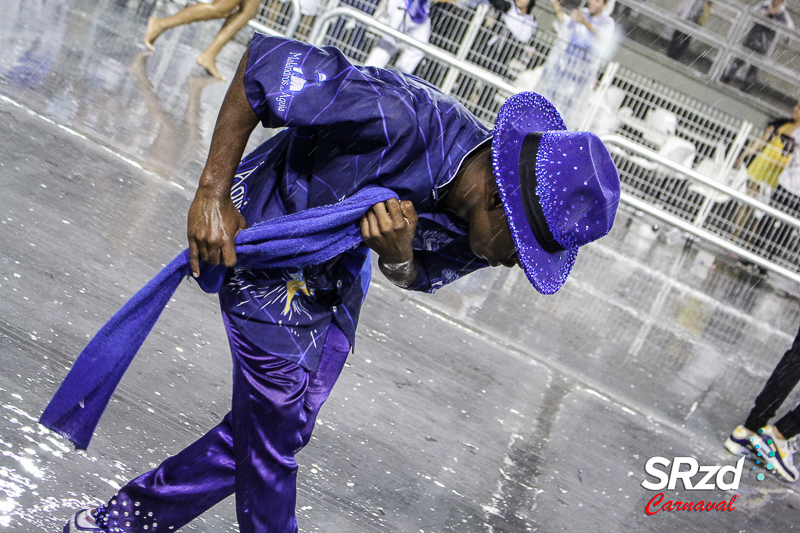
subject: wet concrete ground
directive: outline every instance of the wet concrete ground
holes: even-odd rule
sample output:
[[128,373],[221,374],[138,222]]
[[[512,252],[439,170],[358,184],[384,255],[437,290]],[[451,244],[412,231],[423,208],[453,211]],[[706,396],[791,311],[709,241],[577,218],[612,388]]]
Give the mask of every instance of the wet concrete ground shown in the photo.
[[[734,512],[644,514],[644,506],[655,493],[641,488],[646,460],[653,456],[693,456],[702,466],[735,464],[720,443],[739,422],[800,325],[799,287],[775,277],[763,278],[736,265],[736,260],[623,210],[610,237],[583,250],[568,284],[555,296],[543,297],[528,286],[521,271],[487,269],[431,296],[407,294],[376,277],[368,297],[354,355],[321,415],[311,445],[300,454],[299,518],[302,531],[480,532],[559,531],[793,531],[800,500],[794,488],[769,476],[759,483],[747,463],[738,491],[667,491],[667,499],[719,501],[737,495]],[[154,55],[143,55],[140,39],[151,5],[108,1],[5,2],[0,33],[0,151],[0,494],[0,529],[24,532],[57,531],[73,509],[102,501],[128,480],[188,444],[223,417],[229,403],[229,355],[216,301],[189,282],[181,287],[118,389],[88,452],[74,452],[65,440],[41,429],[35,421],[85,342],[121,304],[184,247],[184,218],[225,85],[211,82],[193,61],[219,27],[213,21],[164,34]],[[227,500],[184,530],[213,532],[236,531],[232,502]],[[222,72],[229,76],[244,47],[232,43],[219,59]]]

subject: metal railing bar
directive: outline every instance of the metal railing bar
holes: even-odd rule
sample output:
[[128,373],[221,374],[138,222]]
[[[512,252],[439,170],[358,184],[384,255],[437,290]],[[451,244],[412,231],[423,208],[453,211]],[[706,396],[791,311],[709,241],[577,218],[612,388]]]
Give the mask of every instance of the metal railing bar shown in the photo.
[[[468,53],[478,34],[478,33],[488,11],[488,4],[480,4],[473,15],[469,25],[460,44],[455,57],[460,60],[465,61]],[[450,94],[457,78],[457,72],[451,69],[446,75],[444,80],[441,85],[441,90],[447,94]]]

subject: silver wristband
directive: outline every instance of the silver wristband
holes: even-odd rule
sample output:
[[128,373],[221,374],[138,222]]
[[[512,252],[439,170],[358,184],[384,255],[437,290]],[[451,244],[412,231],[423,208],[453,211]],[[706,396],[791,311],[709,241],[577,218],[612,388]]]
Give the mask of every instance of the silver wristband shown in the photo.
[[415,260],[413,259],[400,263],[388,264],[379,259],[379,266],[384,275],[392,281],[396,285],[402,288],[407,288],[414,282],[416,275]]

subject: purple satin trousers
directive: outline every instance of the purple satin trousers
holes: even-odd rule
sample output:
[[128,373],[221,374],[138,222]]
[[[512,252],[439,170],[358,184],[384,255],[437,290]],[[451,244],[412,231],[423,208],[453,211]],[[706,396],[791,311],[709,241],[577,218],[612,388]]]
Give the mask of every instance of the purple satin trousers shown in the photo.
[[232,409],[216,427],[178,454],[167,459],[155,469],[129,482],[106,505],[109,532],[164,532],[176,530],[231,494],[235,492],[237,516],[241,533],[292,533],[298,530],[295,516],[297,464],[294,455],[309,442],[318,412],[341,373],[350,348],[349,342],[338,327],[330,325],[319,367],[315,372],[308,372],[300,366],[270,354],[267,349],[249,342],[225,319],[233,357],[233,388]]

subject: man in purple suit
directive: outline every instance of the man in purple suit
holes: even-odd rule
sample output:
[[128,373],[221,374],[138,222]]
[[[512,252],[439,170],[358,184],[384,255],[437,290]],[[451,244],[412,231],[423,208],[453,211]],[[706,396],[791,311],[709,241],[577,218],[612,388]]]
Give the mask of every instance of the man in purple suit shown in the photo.
[[[338,50],[257,34],[242,60],[222,105],[205,168],[187,220],[192,273],[197,277],[202,262],[229,267],[219,296],[234,362],[232,411],[203,437],[150,472],[131,481],[99,509],[78,511],[64,531],[167,531],[179,528],[234,492],[240,531],[247,533],[297,532],[295,513],[297,452],[309,441],[317,414],[337,380],[354,340],[358,315],[370,279],[370,248],[378,254],[380,271],[401,288],[431,292],[463,275],[485,266],[521,266],[536,289],[550,295],[566,281],[579,247],[608,233],[619,201],[619,178],[606,148],[593,134],[567,131],[557,111],[545,98],[530,92],[514,96],[502,107],[493,131],[487,128],[456,101],[419,79],[390,71],[351,65]],[[270,219],[324,205],[334,205],[372,184],[393,190],[399,198],[372,206],[359,221],[364,244],[318,266],[265,270],[238,267],[234,239],[241,229]],[[240,161],[248,138],[260,121],[265,127],[286,128]]]

